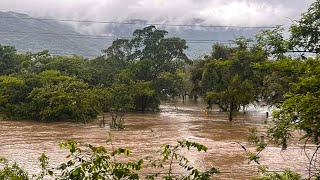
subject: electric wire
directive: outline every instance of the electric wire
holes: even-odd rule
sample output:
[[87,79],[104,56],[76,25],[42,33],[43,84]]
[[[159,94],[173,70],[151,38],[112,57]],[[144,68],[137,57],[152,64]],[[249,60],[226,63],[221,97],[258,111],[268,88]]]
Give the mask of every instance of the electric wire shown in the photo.
[[273,29],[277,28],[282,25],[278,25],[258,26],[246,26],[226,25],[211,25],[191,24],[178,24],[158,23],[146,23],[128,22],[108,21],[85,20],[83,20],[65,19],[47,18],[25,17],[7,16],[0,16],[0,18],[5,19],[15,19],[30,20],[49,21],[71,22],[80,23],[85,23],[104,24],[111,24],[130,25],[152,25],[159,26],[178,27],[192,27],[211,28],[233,28],[252,29]]

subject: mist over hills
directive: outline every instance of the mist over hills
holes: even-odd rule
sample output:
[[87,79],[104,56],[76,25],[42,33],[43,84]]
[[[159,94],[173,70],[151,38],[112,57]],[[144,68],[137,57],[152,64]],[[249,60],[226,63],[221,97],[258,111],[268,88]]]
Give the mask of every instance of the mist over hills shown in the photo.
[[[94,40],[83,38],[78,38],[70,36],[65,35],[55,35],[58,34],[70,34],[81,35],[77,32],[71,26],[61,23],[54,21],[45,21],[30,19],[21,19],[24,18],[28,18],[29,15],[12,12],[0,12],[0,44],[7,45],[15,46],[18,51],[24,52],[28,51],[35,52],[43,50],[48,50],[53,53],[60,54],[79,54],[87,56],[94,56],[100,53],[100,50],[105,47],[102,46],[108,44],[96,39]],[[11,18],[2,18],[4,17],[13,17]]]
[[[87,57],[94,57],[100,55],[102,49],[106,49],[112,42],[116,38],[108,37],[96,37],[102,35],[110,35],[118,37],[130,37],[135,29],[145,27],[148,22],[140,19],[129,19],[124,22],[133,22],[138,24],[100,24],[100,34],[91,34],[91,36],[85,36],[83,29],[87,29],[91,27],[92,23],[67,23],[58,21],[31,19],[29,15],[15,12],[0,12],[0,45],[6,45],[15,46],[19,52],[36,52],[44,50],[48,50],[54,54],[78,54]],[[189,47],[187,53],[191,58],[203,55],[209,53],[212,45],[215,41],[207,41],[195,42],[191,40],[212,40],[225,41],[233,39],[240,36],[251,37],[258,33],[260,29],[228,28],[209,28],[187,27],[165,27],[157,26],[158,29],[164,29],[169,32],[168,36],[175,36],[186,39]],[[201,19],[194,19],[195,23],[201,22]]]

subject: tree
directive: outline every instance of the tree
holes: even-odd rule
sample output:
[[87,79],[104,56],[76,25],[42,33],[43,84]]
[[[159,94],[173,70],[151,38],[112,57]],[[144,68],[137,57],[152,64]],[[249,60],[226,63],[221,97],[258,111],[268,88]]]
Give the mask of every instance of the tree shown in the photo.
[[[163,72],[165,73],[160,74],[156,81],[156,85],[154,85],[158,88],[156,88],[160,94],[159,94],[162,100],[163,99],[173,98],[179,95],[180,95],[179,89],[181,85],[181,81],[180,77],[177,76],[177,74],[173,74],[168,72]],[[161,87],[161,91],[160,89]]]
[[123,65],[124,65],[133,60],[134,60],[135,57],[132,56],[132,50],[133,46],[132,42],[128,39],[118,39],[114,41],[110,47],[105,50],[102,50],[102,52],[106,53],[106,56],[111,59],[115,60],[119,63]]
[[[95,103],[93,100],[92,94],[90,93],[88,85],[85,83],[72,77],[55,74],[60,72],[54,71],[44,71],[41,81],[43,82],[43,86],[39,87],[33,89],[28,96],[30,100],[29,111],[30,118],[44,121],[63,120],[74,120],[86,123],[89,119],[96,117],[97,112],[95,108]],[[50,74],[50,78],[46,76]]]
[[202,77],[204,69],[205,63],[206,65],[206,61],[205,59],[201,59],[199,60],[195,60],[189,71],[190,75],[190,80],[192,84],[190,95],[193,96],[193,97],[196,102],[199,96],[204,96],[204,94],[205,94],[203,89],[201,86]]
[[257,46],[261,48],[265,52],[268,57],[280,60],[286,57],[285,54],[289,51],[290,47],[290,41],[286,40],[283,34],[284,29],[280,26],[276,28],[269,30],[265,30],[260,33],[255,37],[257,42]]
[[[310,59],[305,63],[306,69],[305,74],[300,77],[298,82],[292,84],[291,89],[287,93],[285,97],[284,101],[280,106],[280,110],[275,113],[276,123],[277,123],[274,129],[271,130],[277,139],[281,139],[282,144],[284,144],[289,136],[287,131],[286,133],[283,131],[290,130],[287,128],[292,128],[301,130],[305,132],[304,139],[312,139],[315,144],[320,144],[320,120],[318,116],[320,112],[319,107],[320,103],[319,99],[320,91],[320,82],[319,78],[320,68],[320,63],[319,59]],[[283,137],[277,136],[277,132],[284,127],[281,135]]]
[[151,108],[149,110],[155,109],[159,108],[158,107],[159,102],[156,101],[155,95],[155,91],[152,87],[152,82],[148,81],[137,81],[132,85],[131,86],[133,90],[133,96],[134,100],[135,110],[141,111],[145,111],[147,108]]
[[[265,62],[267,58],[263,51],[258,47],[256,47],[249,49],[247,40],[243,39],[237,39],[238,47],[236,47],[231,51],[230,49],[230,54],[224,57],[229,57],[229,59],[213,59],[211,56],[204,65],[201,81],[201,86],[206,100],[209,106],[208,108],[211,108],[213,104],[217,104],[221,110],[229,112],[229,120],[232,121],[235,112],[239,111],[241,105],[244,107],[258,99],[258,87],[260,87],[262,83],[262,79],[255,74],[254,65],[257,63]],[[225,50],[225,48],[219,48],[217,44],[215,47],[215,51],[220,49]]]
[[274,61],[270,60],[266,62],[260,63],[255,64],[255,70],[258,75],[263,79],[263,83],[260,88],[260,92],[259,101],[261,105],[275,106],[276,107],[284,101],[286,92],[289,92],[292,87],[292,84],[297,82],[301,76],[305,71],[305,62],[300,59],[295,59],[288,57],[284,57],[278,61]]
[[183,102],[185,102],[187,97],[188,95],[189,97],[192,88],[192,84],[190,78],[190,72],[189,74],[188,69],[178,69],[177,72],[177,76],[176,85],[178,90],[178,94],[182,97]]
[[65,56],[53,56],[48,63],[44,65],[43,70],[55,70],[60,72],[61,74],[73,77],[76,77],[80,79],[86,79],[85,76],[86,75],[85,72],[86,66],[85,68],[86,60],[79,56],[71,56],[73,57]]
[[24,80],[19,78],[8,76],[0,76],[0,112],[4,114],[10,118],[17,118],[23,116],[21,113],[17,113],[21,110],[21,103],[24,102],[27,95],[26,89],[25,82]]
[[18,72],[20,69],[19,65],[20,65],[21,62],[16,53],[16,49],[14,47],[10,46],[1,46],[0,44],[0,75],[7,75]]
[[316,0],[314,3],[313,2],[307,11],[307,12],[303,13],[301,19],[291,26],[290,31],[291,35],[290,40],[292,48],[297,47],[297,48],[301,48],[303,49],[298,49],[299,52],[299,50],[307,52],[318,53],[320,52],[320,44],[319,40],[320,30],[320,1]]
[[24,62],[24,70],[25,74],[35,73],[39,73],[45,70],[45,66],[51,61],[53,57],[50,54],[48,50],[43,50],[43,51],[35,53],[27,52],[25,55],[28,60],[29,61]]
[[280,27],[270,30],[263,31],[259,34],[256,37],[259,46],[265,50],[267,54],[276,58],[279,59],[283,58],[285,53],[289,52],[293,53],[297,52],[302,53],[301,55],[304,59],[305,57],[304,53],[314,53],[318,54],[320,51],[319,35],[320,29],[319,16],[320,18],[320,1],[316,0],[302,16],[299,21],[294,21],[293,25],[291,26],[289,32],[290,32],[288,40],[285,37],[283,31],[284,29]]
[[108,90],[107,101],[106,99],[108,110],[111,116],[111,119],[110,128],[115,129],[123,129],[124,127],[124,121],[123,117],[126,112],[127,111],[134,108],[133,94],[132,93],[131,87],[126,84],[114,83]]
[[[282,149],[286,149],[294,131],[300,131],[300,140],[303,140],[305,144],[304,148],[309,143],[315,144],[315,151],[310,154],[305,150],[309,163],[307,164],[309,179],[320,179],[319,167],[320,167],[318,156],[320,147],[320,126],[319,113],[320,97],[319,84],[320,64],[319,57],[313,58],[306,58],[303,53],[300,58],[294,59],[283,55],[277,62],[271,61],[266,63],[267,74],[265,80],[267,88],[266,94],[272,104],[276,104],[278,110],[274,111],[272,127],[268,129],[268,133],[270,140],[274,140],[277,144],[282,146]],[[319,29],[320,1],[316,0],[302,16],[301,19],[291,26],[290,31],[290,36],[289,40],[285,40],[280,35],[275,38],[269,38],[270,41],[266,42],[267,45],[272,45],[273,48],[282,46],[278,52],[308,52],[318,54],[320,50],[319,41]],[[286,171],[282,174],[276,173],[268,173],[263,170],[264,179],[302,179],[301,175],[290,171]],[[258,155],[266,146],[266,144],[259,148]],[[251,156],[257,159],[257,156]],[[274,34],[270,37],[275,37]]]
[[240,77],[236,75],[230,78],[224,80],[220,79],[220,80],[225,82],[226,86],[221,85],[223,84],[215,84],[215,86],[219,86],[218,89],[214,89],[211,91],[207,92],[206,99],[210,107],[213,104],[218,104],[220,108],[224,111],[228,111],[229,113],[229,121],[232,121],[234,116],[235,112],[239,111],[241,106],[245,106],[249,104],[255,100],[255,89],[253,83],[248,80],[241,81]]
[[235,49],[231,47],[221,44],[217,43],[215,43],[214,45],[213,43],[211,57],[214,59],[229,59],[231,54],[235,51]]
[[[134,31],[132,40],[124,39],[118,39],[114,41],[111,47],[104,51],[107,59],[112,59],[119,64],[120,69],[128,69],[133,73],[133,77],[135,77],[135,81],[139,81],[150,82],[153,90],[154,90],[154,95],[147,100],[153,103],[149,103],[153,108],[158,109],[159,104],[162,97],[162,89],[173,89],[176,87],[169,87],[169,84],[164,84],[159,81],[163,81],[163,77],[169,74],[176,78],[177,69],[183,68],[186,62],[190,62],[185,53],[184,52],[187,48],[185,40],[179,38],[173,37],[168,38],[167,36],[168,32],[156,29],[155,26],[149,26],[142,29],[138,29]],[[149,105],[138,108],[143,108],[140,110],[151,109]]]
[[[292,83],[286,93],[283,97],[283,101],[279,104],[278,109],[273,114],[274,117],[272,127],[268,129],[268,137],[270,137],[270,142],[273,140],[285,150],[288,146],[288,141],[292,136],[293,132],[298,130],[301,135],[300,140],[304,140],[305,146],[309,143],[315,143],[315,151],[310,154],[305,151],[307,157],[309,161],[308,166],[309,179],[313,178],[318,179],[320,178],[319,166],[320,166],[318,157],[320,146],[320,132],[319,107],[320,103],[319,99],[320,91],[319,81],[320,67],[320,61],[317,57],[316,59],[309,58],[305,61],[301,61],[299,65],[304,73],[299,74],[298,80]],[[287,171],[287,173],[280,174],[276,173],[263,173],[265,178],[267,179],[271,177],[296,177],[296,179],[301,179],[300,175],[293,172]],[[258,159],[258,155],[267,145],[258,141],[258,147],[257,149],[258,153],[251,156],[254,159]]]
[[117,59],[112,57],[111,57],[100,56],[96,58],[86,62],[87,67],[86,70],[87,72],[89,77],[87,81],[90,85],[96,86],[100,86],[100,85],[104,86],[109,87],[115,82],[116,76],[119,73],[123,70],[128,68],[128,66],[120,60]]

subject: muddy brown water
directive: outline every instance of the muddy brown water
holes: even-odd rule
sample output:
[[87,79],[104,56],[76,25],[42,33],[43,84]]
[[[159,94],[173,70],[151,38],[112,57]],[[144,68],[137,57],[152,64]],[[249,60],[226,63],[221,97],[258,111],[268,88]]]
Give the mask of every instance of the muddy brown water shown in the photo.
[[[100,145],[105,145],[106,138],[109,131],[113,136],[113,140],[115,147],[121,147],[131,149],[133,157],[142,158],[149,156],[154,156],[163,144],[175,144],[177,140],[181,140],[185,139],[203,144],[209,148],[206,153],[196,153],[198,152],[187,153],[187,156],[192,164],[201,169],[212,167],[218,167],[221,172],[215,179],[249,179],[258,175],[256,163],[249,164],[244,151],[238,143],[242,144],[252,150],[247,142],[248,133],[248,129],[254,127],[258,128],[259,133],[263,134],[268,126],[264,121],[269,120],[265,116],[266,109],[256,108],[252,107],[248,109],[246,114],[240,113],[231,123],[227,119],[227,114],[214,110],[207,115],[203,112],[205,105],[199,102],[195,103],[192,101],[185,103],[179,101],[161,104],[161,112],[151,113],[129,113],[125,115],[126,126],[125,130],[110,130],[108,127],[102,128],[98,126],[98,120],[87,124],[81,124],[64,122],[46,123],[42,123],[26,121],[19,122],[13,121],[0,121],[0,155],[17,162],[25,169],[32,173],[36,173],[39,169],[37,159],[41,153],[45,152],[50,158],[50,162],[52,166],[56,166],[68,154],[67,150],[58,148],[59,143],[69,139],[73,139],[84,142]],[[282,171],[289,168],[306,174],[306,158],[303,150],[298,142],[293,142],[287,151],[282,151],[279,147],[271,146],[261,153],[261,163],[268,166],[271,171]]]

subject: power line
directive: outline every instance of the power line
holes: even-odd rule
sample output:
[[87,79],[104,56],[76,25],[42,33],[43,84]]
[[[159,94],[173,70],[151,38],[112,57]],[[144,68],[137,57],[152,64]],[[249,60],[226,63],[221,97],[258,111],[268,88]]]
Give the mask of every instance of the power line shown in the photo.
[[63,36],[79,37],[82,38],[90,38],[107,39],[115,39],[119,37],[115,36],[99,35],[95,35],[79,34],[73,34],[59,33],[43,32],[20,31],[0,31],[0,34],[8,34],[13,33],[13,34],[32,35],[46,35]]
[[45,18],[23,17],[1,16],[0,16],[0,18],[5,19],[16,19],[31,20],[50,21],[70,22],[82,23],[86,23],[105,24],[112,24],[131,25],[152,25],[159,26],[178,27],[192,27],[211,28],[233,28],[252,29],[272,29],[276,28],[281,25],[260,26],[245,26],[225,25],[211,25],[191,24],[176,24],[156,23],[147,23],[127,22],[107,21],[83,20],[65,19]]
[[[119,39],[130,39],[134,37],[121,37],[105,35],[97,35],[77,34],[69,34],[61,33],[41,32],[35,32],[15,31],[0,31],[0,34],[9,34],[28,35],[35,35],[40,36],[38,35],[53,36],[64,36],[78,38],[84,38],[103,39],[110,39],[114,40]],[[214,42],[222,44],[237,44],[232,40],[226,40],[208,39],[182,39],[180,40],[184,40],[188,43],[212,43]],[[172,39],[171,40],[169,36],[169,39],[165,39],[165,42],[177,42],[177,40]],[[160,39],[150,38],[143,41],[155,41]]]
[[[80,56],[93,58],[101,56],[102,56],[106,55],[101,53],[100,54],[96,53],[98,54],[89,54],[77,53],[79,54],[75,53],[61,52],[54,51],[53,49],[53,51],[49,51],[49,55],[52,56],[69,56],[73,57],[74,56]],[[33,54],[41,52],[41,51],[34,52],[30,51],[20,51],[16,53],[23,55],[24,54],[30,53]]]

